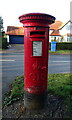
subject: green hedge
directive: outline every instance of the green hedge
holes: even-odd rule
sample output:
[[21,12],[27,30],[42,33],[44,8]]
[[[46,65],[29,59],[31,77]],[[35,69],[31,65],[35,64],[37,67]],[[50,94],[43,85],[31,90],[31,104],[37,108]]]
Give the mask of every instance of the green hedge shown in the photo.
[[65,42],[61,42],[63,43],[57,43],[57,50],[72,50],[72,42],[67,42],[69,43]]
[[[62,42],[60,43],[56,43],[56,50],[72,50],[72,42]],[[51,43],[49,43],[49,50],[51,50]]]
[[0,48],[3,49],[7,49],[9,44],[7,41],[7,36],[6,38],[5,32],[0,32]]
[[7,39],[8,38],[2,38],[2,49],[7,49],[8,44]]

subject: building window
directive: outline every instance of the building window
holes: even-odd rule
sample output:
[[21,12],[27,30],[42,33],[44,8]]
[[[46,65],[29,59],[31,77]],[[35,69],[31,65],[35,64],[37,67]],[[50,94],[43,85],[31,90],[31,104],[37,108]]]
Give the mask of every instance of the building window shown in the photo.
[[67,42],[72,42],[72,36],[67,36]]

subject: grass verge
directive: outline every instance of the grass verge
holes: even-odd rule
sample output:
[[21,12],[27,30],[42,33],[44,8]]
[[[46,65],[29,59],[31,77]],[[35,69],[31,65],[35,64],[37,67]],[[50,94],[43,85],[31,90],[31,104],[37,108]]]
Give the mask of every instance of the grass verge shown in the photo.
[[[72,108],[72,102],[71,104],[72,98],[72,74],[71,73],[69,74],[49,74],[48,79],[48,91],[53,94],[61,97],[64,99],[65,104],[67,104],[68,108],[68,110],[71,110]],[[20,97],[23,97],[24,93],[24,82],[23,78],[24,80],[23,76],[17,76],[15,80],[14,81],[11,86],[11,90],[7,93],[6,94],[4,101],[4,105],[8,105],[15,101],[22,98]]]
[[23,76],[17,76],[16,78],[11,85],[11,90],[5,94],[5,99],[4,97],[3,105],[9,105],[15,101],[19,99],[21,99],[21,98],[24,94],[24,82],[23,78],[24,80]]
[[72,98],[72,74],[71,73],[69,74],[50,74],[49,76],[48,85],[49,83],[48,87],[48,91],[53,94],[58,96],[62,97],[63,100],[64,98],[64,102],[67,106],[68,108],[69,109],[67,110],[72,112],[72,102],[71,104]]

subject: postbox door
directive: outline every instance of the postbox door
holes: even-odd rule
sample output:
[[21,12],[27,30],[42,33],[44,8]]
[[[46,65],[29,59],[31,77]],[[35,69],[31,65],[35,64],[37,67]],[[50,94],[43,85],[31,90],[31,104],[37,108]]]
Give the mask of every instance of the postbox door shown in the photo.
[[[45,38],[45,33],[44,31],[42,35],[40,34],[35,34],[34,36],[34,34],[30,36],[29,40],[26,40],[25,45],[27,53],[27,57],[25,54],[25,62],[26,60],[25,67],[25,90],[29,92],[29,93],[33,93],[36,94],[41,93],[47,90],[47,81],[48,65],[48,38],[49,37]],[[28,50],[30,51],[27,51]]]

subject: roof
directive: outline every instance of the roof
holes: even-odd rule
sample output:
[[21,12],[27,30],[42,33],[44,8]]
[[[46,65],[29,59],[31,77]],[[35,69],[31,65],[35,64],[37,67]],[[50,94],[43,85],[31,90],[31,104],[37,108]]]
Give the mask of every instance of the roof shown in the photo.
[[49,35],[52,36],[60,36],[60,34],[59,30],[55,30]]
[[72,36],[72,34],[70,33],[68,33],[63,36]]
[[50,30],[57,30],[61,27],[59,26],[62,26],[63,22],[61,21],[54,21],[56,22],[50,25]]
[[[53,30],[53,32],[49,35],[54,36],[60,36],[59,30],[63,28],[69,21],[70,23],[70,19],[68,22],[64,23],[61,21],[54,21],[56,22],[50,25],[50,30]],[[22,27],[9,26],[8,25],[6,34],[9,35],[24,35],[24,28]]]
[[[8,25],[6,34],[9,35],[24,35],[24,28],[22,27],[10,26],[9,27]],[[55,21],[55,23],[51,24],[50,29],[51,30],[58,30],[59,28],[63,23],[60,21]]]
[[20,27],[11,26],[7,26],[7,31],[11,31],[19,28]]
[[24,28],[22,27],[8,26],[7,29],[6,35],[24,35]]
[[62,24],[59,29],[61,29],[67,24],[70,22],[71,24],[69,25],[72,25],[72,21],[70,19],[69,21]]

